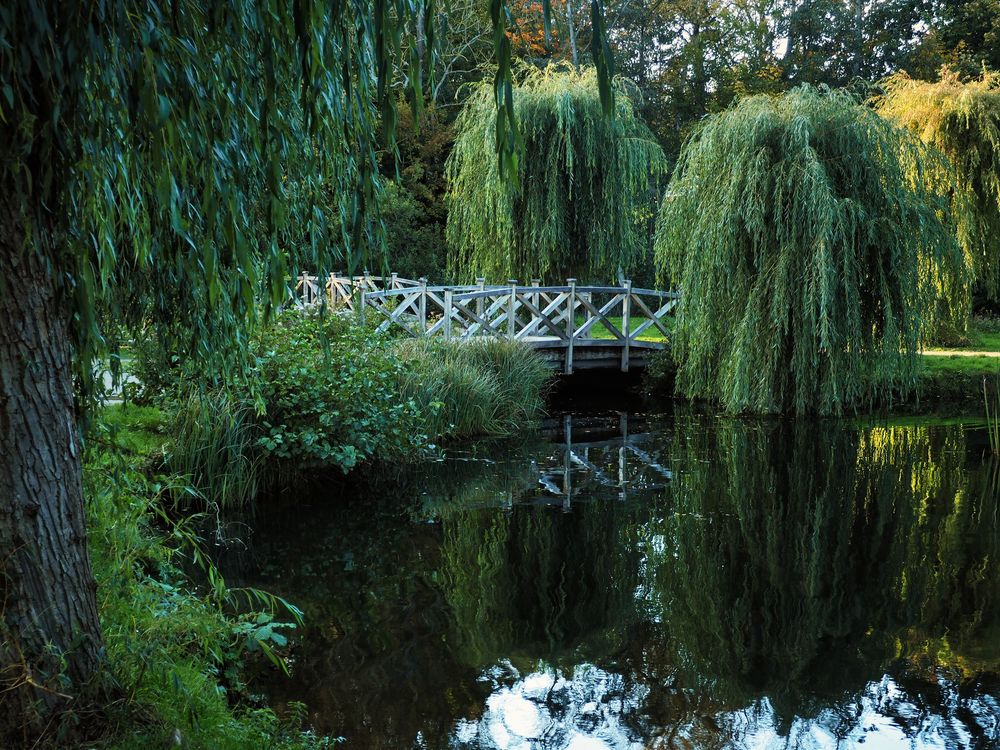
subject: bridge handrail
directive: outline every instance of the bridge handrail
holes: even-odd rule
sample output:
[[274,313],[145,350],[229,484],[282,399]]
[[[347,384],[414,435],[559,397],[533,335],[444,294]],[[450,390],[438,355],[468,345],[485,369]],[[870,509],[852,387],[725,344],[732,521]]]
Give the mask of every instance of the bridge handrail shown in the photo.
[[[473,285],[459,285],[455,286],[439,285],[425,287],[418,284],[416,287],[410,287],[379,290],[371,292],[366,292],[366,299],[379,299],[411,293],[418,291],[424,291],[436,293],[442,293],[448,291],[459,291],[463,293],[466,291],[482,291],[479,286]],[[496,294],[498,290],[504,290],[509,292],[510,286],[493,286],[485,288],[486,293]]]
[[[426,284],[426,279],[416,280],[410,279],[393,274],[389,277],[366,274],[345,277],[334,271],[326,277],[327,289],[332,282],[346,285],[371,287],[370,291],[366,291],[366,298],[386,298],[417,289],[425,289],[430,292],[441,293],[448,291],[456,292],[469,299],[490,296],[498,291],[508,291],[513,287],[519,290],[529,290],[533,292],[550,294],[563,292],[569,287],[560,285],[541,286],[536,284],[470,284],[432,285]],[[619,293],[625,291],[626,286],[590,286],[578,285],[576,289],[578,293]],[[670,299],[679,299],[680,294],[675,292],[633,287],[631,293]],[[298,276],[295,291],[302,289],[305,282],[310,282],[318,287],[320,277],[303,273]],[[384,288],[378,289],[379,283]],[[474,295],[468,298],[463,295]]]

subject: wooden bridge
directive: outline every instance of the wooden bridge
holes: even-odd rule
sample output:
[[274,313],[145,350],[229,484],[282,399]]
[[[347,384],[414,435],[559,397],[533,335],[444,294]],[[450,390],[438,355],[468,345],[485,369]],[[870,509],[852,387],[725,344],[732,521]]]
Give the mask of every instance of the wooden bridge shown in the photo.
[[537,279],[525,286],[512,279],[504,285],[487,285],[483,278],[473,285],[433,286],[426,279],[412,280],[397,276],[372,276],[367,273],[351,277],[333,273],[323,279],[303,272],[295,285],[295,302],[301,305],[325,304],[355,311],[363,322],[372,322],[380,332],[395,332],[414,337],[440,337],[446,341],[490,337],[521,341],[532,347],[555,368],[571,374],[575,369],[598,368],[619,368],[623,371],[646,366],[650,354],[665,347],[670,336],[669,320],[680,294],[633,287],[631,280],[617,286],[583,286],[568,278],[563,286],[542,286]]

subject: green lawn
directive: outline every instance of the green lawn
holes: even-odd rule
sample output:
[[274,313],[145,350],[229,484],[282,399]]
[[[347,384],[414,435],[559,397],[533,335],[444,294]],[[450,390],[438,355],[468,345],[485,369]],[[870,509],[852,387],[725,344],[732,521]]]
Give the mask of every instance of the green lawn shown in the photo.
[[970,330],[969,337],[970,341],[969,348],[972,349],[986,351],[995,351],[1000,352],[1000,330],[985,330],[974,327]]
[[129,455],[139,459],[147,459],[161,454],[169,441],[168,430],[168,415],[159,408],[129,404],[110,404],[100,411],[104,424],[113,432],[112,437],[117,448]]
[[[597,339],[612,339],[614,337],[607,323],[594,323],[589,332],[590,337]],[[665,342],[666,338],[658,328],[651,326],[644,331],[639,337],[639,341]],[[622,326],[622,316],[607,316],[608,321],[620,331]],[[646,318],[632,317],[631,322],[632,331],[638,328]],[[577,327],[581,326],[586,320],[586,316],[578,315],[576,321]],[[665,322],[666,327],[671,328],[674,319],[668,318]]]
[[928,375],[949,374],[957,374],[970,376],[987,375],[994,376],[1000,373],[1000,328],[994,320],[974,319],[970,325],[967,344],[959,347],[929,347],[924,355],[925,371]]
[[1000,374],[1000,357],[954,355],[950,356],[934,355],[925,354],[923,358],[925,371],[929,373],[946,373],[979,374],[994,376]]

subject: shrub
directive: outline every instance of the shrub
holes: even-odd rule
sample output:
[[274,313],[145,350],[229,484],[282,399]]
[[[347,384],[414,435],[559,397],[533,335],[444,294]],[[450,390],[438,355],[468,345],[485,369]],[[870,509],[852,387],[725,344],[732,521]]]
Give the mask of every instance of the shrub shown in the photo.
[[254,377],[260,392],[256,395],[261,408],[259,447],[267,460],[302,467],[335,467],[347,472],[363,461],[376,457],[391,458],[409,453],[424,444],[414,405],[398,398],[396,385],[402,368],[388,341],[356,325],[347,316],[292,311],[284,314],[263,333],[255,346],[257,362]]
[[172,471],[184,476],[209,505],[228,506],[245,504],[261,489],[279,484],[288,474],[305,469],[337,469],[345,473],[366,461],[408,459],[428,445],[429,439],[511,434],[543,413],[545,386],[551,374],[543,362],[521,343],[487,339],[451,344],[429,340],[391,341],[359,326],[348,316],[291,311],[282,314],[253,344],[254,361],[245,386],[191,391],[181,402],[168,463]]

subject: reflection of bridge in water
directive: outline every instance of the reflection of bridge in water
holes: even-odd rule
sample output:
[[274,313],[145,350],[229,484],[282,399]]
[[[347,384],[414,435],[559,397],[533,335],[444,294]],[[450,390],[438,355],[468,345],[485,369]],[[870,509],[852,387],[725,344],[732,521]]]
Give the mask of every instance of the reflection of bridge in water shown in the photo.
[[430,490],[422,493],[424,516],[441,518],[454,512],[478,508],[511,508],[515,505],[541,505],[571,511],[574,503],[596,500],[621,501],[664,489],[673,477],[669,464],[669,445],[662,431],[649,430],[645,418],[623,413],[602,416],[561,416],[544,420],[540,433],[515,442],[497,444],[494,451],[466,453],[455,447],[443,461],[424,465],[423,485]]
[[542,493],[539,499],[550,502],[557,499],[568,511],[574,497],[613,494],[624,500],[630,491],[645,491],[663,488],[672,478],[672,471],[661,463],[660,448],[656,443],[657,438],[662,439],[662,434],[644,431],[644,419],[632,417],[625,413],[620,413],[617,419],[605,417],[576,417],[566,415],[559,419],[545,421],[543,432],[554,444],[553,460],[539,466],[538,480]]

